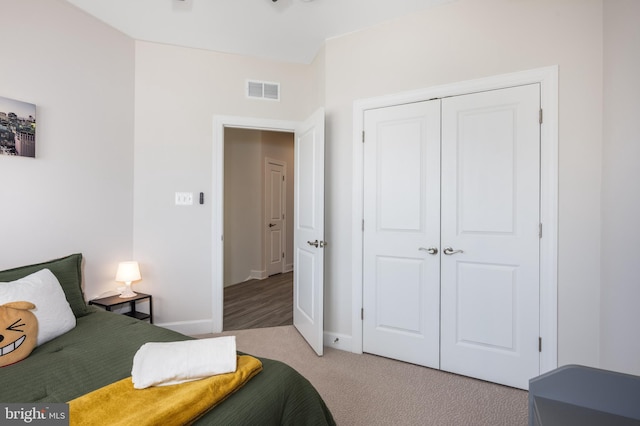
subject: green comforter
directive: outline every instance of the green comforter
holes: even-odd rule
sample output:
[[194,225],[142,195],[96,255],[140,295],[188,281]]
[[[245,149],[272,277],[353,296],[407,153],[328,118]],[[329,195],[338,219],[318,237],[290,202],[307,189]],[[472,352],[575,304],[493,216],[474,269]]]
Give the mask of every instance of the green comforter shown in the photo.
[[[131,375],[133,356],[143,343],[151,341],[173,341],[190,339],[190,337],[124,316],[89,308],[93,312],[77,319],[77,326],[67,333],[35,349],[28,358],[18,363],[0,369],[0,402],[65,402]],[[284,363],[262,358],[263,371],[249,381],[246,385],[200,419],[196,424],[237,425],[331,425],[335,424],[330,412],[317,392],[306,379]]]

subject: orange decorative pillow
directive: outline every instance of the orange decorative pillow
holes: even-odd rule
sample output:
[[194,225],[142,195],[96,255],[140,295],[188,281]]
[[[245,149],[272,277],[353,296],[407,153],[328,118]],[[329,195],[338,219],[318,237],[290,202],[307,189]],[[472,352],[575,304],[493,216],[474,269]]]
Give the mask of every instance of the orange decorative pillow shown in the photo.
[[17,362],[27,357],[36,346],[37,340],[38,323],[35,315],[30,310],[36,308],[33,303],[22,301],[17,301],[4,304],[0,306],[0,367],[6,366]]

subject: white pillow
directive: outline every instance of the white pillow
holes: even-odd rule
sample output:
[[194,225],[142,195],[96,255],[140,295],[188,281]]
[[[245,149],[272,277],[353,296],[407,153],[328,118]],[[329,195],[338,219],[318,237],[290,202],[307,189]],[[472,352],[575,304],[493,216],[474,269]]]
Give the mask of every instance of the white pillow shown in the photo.
[[27,301],[35,304],[36,308],[32,311],[38,320],[38,326],[37,345],[40,345],[74,328],[76,324],[76,319],[67,301],[63,290],[54,274],[48,269],[44,269],[18,280],[6,283],[0,283],[0,305],[11,302],[20,301]]

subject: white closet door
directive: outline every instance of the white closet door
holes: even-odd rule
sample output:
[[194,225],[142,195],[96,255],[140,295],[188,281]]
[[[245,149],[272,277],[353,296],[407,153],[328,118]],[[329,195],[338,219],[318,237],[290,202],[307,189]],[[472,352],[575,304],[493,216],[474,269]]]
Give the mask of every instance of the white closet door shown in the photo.
[[528,388],[528,380],[539,374],[539,235],[540,165],[539,84],[523,86],[442,99],[442,198],[441,341],[441,369],[523,389]]
[[371,110],[365,112],[364,179],[364,224],[363,351],[434,368],[439,368],[439,253],[429,254],[430,247],[437,250],[439,246],[440,132],[440,104],[437,100]]

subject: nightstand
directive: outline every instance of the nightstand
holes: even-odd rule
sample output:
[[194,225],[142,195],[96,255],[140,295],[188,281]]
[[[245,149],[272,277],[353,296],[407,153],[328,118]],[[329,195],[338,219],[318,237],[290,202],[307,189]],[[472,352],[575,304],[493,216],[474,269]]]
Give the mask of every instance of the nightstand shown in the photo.
[[[122,314],[141,320],[145,320],[148,319],[151,324],[153,324],[152,295],[141,293],[137,293],[136,296],[128,298],[121,298],[119,295],[90,300],[88,305],[94,305],[102,307],[111,312],[113,308],[121,305],[130,304],[130,311]],[[136,309],[137,302],[143,301],[148,299],[149,305],[149,313],[138,312]]]

